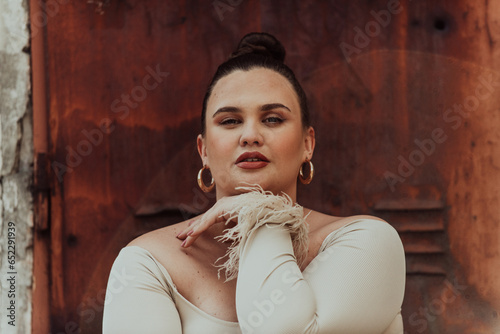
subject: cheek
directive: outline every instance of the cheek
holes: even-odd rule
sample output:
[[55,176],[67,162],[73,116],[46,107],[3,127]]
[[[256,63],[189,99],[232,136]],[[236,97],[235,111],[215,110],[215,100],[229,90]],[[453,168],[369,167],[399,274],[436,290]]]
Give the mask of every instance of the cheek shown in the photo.
[[232,142],[230,138],[219,136],[212,136],[212,139],[208,140],[207,153],[208,157],[218,161],[211,161],[213,165],[213,163],[217,163],[221,158],[226,157],[231,157],[232,147],[233,147]]
[[276,138],[275,142],[276,150],[283,153],[283,156],[287,159],[301,159],[303,154],[303,140],[302,136],[290,135],[289,133],[288,135],[280,138]]

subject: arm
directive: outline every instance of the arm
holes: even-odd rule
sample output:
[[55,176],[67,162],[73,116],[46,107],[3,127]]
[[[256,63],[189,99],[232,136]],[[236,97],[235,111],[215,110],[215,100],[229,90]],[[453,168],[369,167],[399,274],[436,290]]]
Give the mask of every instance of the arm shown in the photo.
[[179,234],[178,238],[185,239],[183,246],[188,248],[204,230],[216,223],[238,219],[237,224],[225,232],[223,239],[234,241],[228,253],[229,260],[223,265],[230,278],[238,276],[236,302],[238,317],[243,333],[358,333],[383,333],[395,318],[391,332],[395,329],[400,332],[397,319],[403,298],[405,278],[405,263],[403,247],[396,231],[387,223],[377,220],[364,220],[351,223],[337,230],[328,237],[325,248],[301,274],[296,258],[303,255],[304,226],[302,208],[297,213],[297,207],[288,200],[266,193],[252,192],[220,200],[199,220]]
[[374,220],[366,220],[360,223],[352,224],[340,229],[332,235],[327,248],[313,260],[302,274],[294,258],[289,232],[280,226],[273,227],[266,225],[258,228],[248,240],[240,258],[237,291],[237,311],[243,333],[382,333],[389,325],[399,312],[403,296],[405,275],[404,254],[400,240],[395,230],[386,223]]
[[172,288],[168,285],[168,281],[154,260],[146,251],[142,252],[139,247],[126,247],[120,252],[113,265],[108,282],[103,320],[103,334],[109,334],[118,333],[122,334],[131,333],[146,333],[181,334],[182,330],[179,315],[173,301]]

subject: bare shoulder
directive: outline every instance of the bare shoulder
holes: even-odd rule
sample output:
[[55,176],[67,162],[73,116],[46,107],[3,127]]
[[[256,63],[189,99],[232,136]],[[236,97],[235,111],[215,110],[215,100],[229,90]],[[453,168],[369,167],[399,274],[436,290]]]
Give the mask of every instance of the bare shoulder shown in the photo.
[[312,232],[327,231],[331,232],[348,224],[356,221],[367,220],[375,220],[385,222],[383,219],[374,216],[366,215],[357,215],[344,217],[340,217],[326,214],[316,211],[310,209],[310,213],[308,213],[307,221],[309,224],[311,233]]
[[360,221],[365,221],[369,220],[374,221],[378,221],[382,222],[387,223],[386,221],[381,218],[375,216],[367,215],[355,215],[351,216],[343,217],[338,220],[338,221],[334,222],[343,226],[353,222]]
[[319,249],[327,237],[333,232],[353,223],[359,223],[364,225],[362,229],[356,228],[357,231],[363,231],[363,234],[377,235],[376,239],[380,240],[381,237],[385,239],[392,240],[390,243],[400,245],[400,240],[396,231],[391,225],[384,220],[375,216],[365,215],[358,215],[343,217],[339,217],[326,214],[311,210],[306,219],[309,225],[309,252],[308,260],[312,260],[317,254]]
[[142,235],[131,241],[127,246],[138,246],[150,252],[154,257],[161,257],[161,253],[167,255],[172,251],[179,250],[182,241],[176,238],[177,234],[187,228],[190,221],[194,220],[194,218],[188,220],[149,232]]
[[334,216],[311,210],[306,220],[309,224],[310,236],[311,239],[316,241],[316,245],[320,243],[331,233],[349,224],[356,222],[365,221],[369,221],[375,225],[381,225],[376,222],[383,222],[385,225],[390,226],[386,221],[380,218],[374,216],[366,215],[356,215],[352,216],[340,217]]
[[[379,238],[382,236],[391,236],[395,237],[398,234],[394,227],[392,226],[386,221],[378,217],[369,215],[356,215],[352,216],[344,217],[326,227],[331,231],[334,231],[345,226],[350,225],[346,231],[348,230],[365,231],[362,233],[369,233],[372,237]],[[397,238],[399,241],[399,236]]]

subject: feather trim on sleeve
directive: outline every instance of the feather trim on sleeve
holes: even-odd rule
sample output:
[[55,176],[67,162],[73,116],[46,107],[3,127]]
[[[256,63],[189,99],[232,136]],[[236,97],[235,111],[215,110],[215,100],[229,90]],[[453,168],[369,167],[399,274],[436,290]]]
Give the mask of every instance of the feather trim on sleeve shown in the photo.
[[216,238],[221,242],[232,241],[225,256],[219,258],[216,262],[227,257],[227,260],[222,265],[218,265],[219,269],[219,278],[221,270],[225,269],[226,282],[237,277],[239,265],[239,259],[247,241],[251,234],[258,228],[266,224],[270,226],[281,226],[285,227],[289,230],[295,256],[300,267],[306,257],[308,250],[308,226],[303,213],[303,207],[293,202],[290,197],[286,194],[280,196],[276,195],[269,191],[264,191],[260,186],[238,187],[238,190],[248,191],[239,196],[237,204],[230,212],[226,213],[230,218],[226,220],[226,224],[232,220],[237,220],[238,222],[234,227],[224,230],[224,234]]

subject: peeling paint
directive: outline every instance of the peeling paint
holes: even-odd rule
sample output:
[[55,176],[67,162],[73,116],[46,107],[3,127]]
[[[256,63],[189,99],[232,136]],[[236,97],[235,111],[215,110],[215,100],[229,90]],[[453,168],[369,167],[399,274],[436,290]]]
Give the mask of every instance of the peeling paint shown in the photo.
[[17,184],[10,182],[6,182],[5,184],[4,182],[5,196],[3,197],[4,205],[4,210],[6,214],[13,213],[16,208],[17,208],[18,204],[18,199]]
[[0,3],[2,6],[2,11],[0,15],[0,49],[15,54],[25,46],[26,42],[29,38],[29,33],[27,24],[28,20],[28,12],[27,8],[28,4],[25,0],[1,0]]
[[1,70],[0,81],[0,218],[0,278],[13,271],[6,259],[6,238],[8,225],[15,225],[15,242],[16,256],[14,265],[16,289],[14,298],[9,298],[5,292],[7,281],[2,279],[0,290],[0,304],[2,309],[14,299],[15,305],[15,328],[7,323],[3,310],[0,324],[0,333],[31,333],[32,272],[33,264],[32,246],[33,242],[32,230],[33,224],[33,200],[30,188],[33,176],[33,148],[32,119],[30,103],[30,57],[23,49],[29,42],[27,0],[0,0],[0,61]]
[[2,66],[2,74],[0,77],[0,99],[2,108],[1,115],[1,128],[2,159],[1,170],[2,174],[15,172],[18,167],[18,152],[22,135],[22,120],[26,113],[28,104],[30,84],[29,69],[29,57],[20,50],[18,55],[9,54],[0,50],[0,63]]
[[[0,148],[3,148],[3,139],[2,141],[3,136],[3,132],[2,130],[3,126],[2,117],[3,119],[1,112],[0,114]],[[0,154],[0,173],[3,169],[3,154]],[[1,151],[3,151],[2,149]]]

